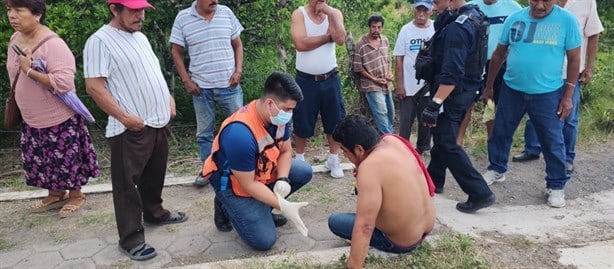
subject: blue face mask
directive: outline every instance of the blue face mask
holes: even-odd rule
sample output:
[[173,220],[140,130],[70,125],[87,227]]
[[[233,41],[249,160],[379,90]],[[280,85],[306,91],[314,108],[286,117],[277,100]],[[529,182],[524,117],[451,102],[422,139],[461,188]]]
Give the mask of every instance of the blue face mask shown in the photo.
[[277,125],[277,126],[286,124],[291,120],[293,115],[291,112],[287,112],[279,109],[275,103],[274,101],[273,104],[275,107],[279,112],[277,116],[274,116],[270,115],[270,119],[272,124]]

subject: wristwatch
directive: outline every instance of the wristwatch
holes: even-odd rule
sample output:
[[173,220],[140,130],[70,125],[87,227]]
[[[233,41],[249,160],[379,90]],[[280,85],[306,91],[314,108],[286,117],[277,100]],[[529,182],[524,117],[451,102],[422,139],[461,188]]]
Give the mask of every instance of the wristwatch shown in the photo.
[[435,97],[433,97],[432,101],[440,105],[443,103],[443,100],[439,98]]

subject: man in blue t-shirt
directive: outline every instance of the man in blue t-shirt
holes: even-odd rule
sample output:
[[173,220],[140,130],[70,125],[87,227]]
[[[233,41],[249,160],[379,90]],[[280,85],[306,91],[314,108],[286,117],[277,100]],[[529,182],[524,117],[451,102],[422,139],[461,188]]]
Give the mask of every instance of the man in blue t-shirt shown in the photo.
[[569,177],[566,172],[565,163],[565,148],[562,135],[563,121],[572,111],[572,96],[575,86],[574,82],[564,82],[562,69],[566,55],[568,60],[567,77],[578,77],[579,72],[581,44],[582,40],[577,21],[571,13],[555,5],[555,0],[530,0],[529,6],[509,16],[504,24],[503,31],[498,45],[492,56],[486,86],[485,99],[492,99],[494,79],[503,62],[507,59],[507,67],[496,113],[492,137],[488,140],[489,164],[488,170],[483,176],[488,184],[504,181],[507,164],[514,132],[526,112],[532,120],[540,142],[543,146],[546,169],[546,183],[549,207],[565,207],[564,189]]

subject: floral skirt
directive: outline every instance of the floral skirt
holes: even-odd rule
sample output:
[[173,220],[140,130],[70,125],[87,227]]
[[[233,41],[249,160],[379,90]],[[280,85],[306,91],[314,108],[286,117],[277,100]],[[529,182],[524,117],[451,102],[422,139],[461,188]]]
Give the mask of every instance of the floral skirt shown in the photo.
[[25,173],[25,180],[27,185],[52,190],[78,190],[87,183],[90,177],[98,177],[100,173],[97,162],[96,154],[86,125],[83,118],[77,114],[64,122],[48,128],[34,128],[23,122],[21,130],[21,146],[23,166]]

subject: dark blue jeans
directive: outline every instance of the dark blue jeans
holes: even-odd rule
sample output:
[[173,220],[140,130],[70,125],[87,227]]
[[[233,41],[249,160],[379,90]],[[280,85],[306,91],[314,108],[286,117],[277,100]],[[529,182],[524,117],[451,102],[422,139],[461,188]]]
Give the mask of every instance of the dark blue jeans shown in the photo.
[[442,188],[445,182],[446,168],[450,171],[463,191],[468,194],[470,201],[482,201],[492,195],[491,191],[481,175],[473,166],[464,149],[458,145],[456,141],[459,130],[459,126],[465,115],[469,107],[475,99],[475,91],[470,90],[466,90],[454,95],[449,96],[443,104],[444,112],[439,114],[436,127],[432,131],[434,145],[431,150],[431,160],[428,166],[428,170],[436,187]]
[[[210,182],[215,191],[216,197],[224,205],[227,216],[240,237],[247,245],[257,250],[265,251],[270,249],[276,243],[276,228],[273,221],[271,213],[272,208],[268,205],[251,197],[244,197],[236,196],[229,185],[226,190],[220,190],[220,177],[212,176]],[[310,181],[312,177],[312,169],[310,165],[304,161],[292,160],[292,164],[288,178],[290,179],[291,190],[290,194],[292,194]],[[272,190],[274,183],[267,186]]]
[[[349,240],[352,238],[352,232],[356,216],[356,213],[334,213],[329,216],[328,223],[331,232],[340,237]],[[408,253],[415,249],[418,244],[413,246],[408,247],[398,246],[389,240],[385,234],[376,228],[375,228],[371,237],[370,246],[386,252],[397,253]]]
[[489,169],[501,173],[507,172],[507,164],[514,133],[525,113],[531,118],[536,131],[538,140],[541,144],[546,165],[546,174],[547,188],[558,190],[563,189],[570,176],[566,175],[565,160],[565,146],[563,142],[563,123],[556,113],[563,94],[563,89],[543,94],[527,94],[510,88],[504,83],[497,108],[492,136],[488,141]]
[[[575,156],[575,149],[578,133],[580,99],[581,81],[576,81],[576,86],[572,98],[572,103],[573,107],[569,116],[565,119],[563,129],[563,136],[565,147],[565,154],[567,162],[573,163]],[[536,132],[530,117],[526,122],[524,135],[525,141],[525,151],[530,154],[535,155],[539,155],[541,152],[541,145],[538,140]]]

